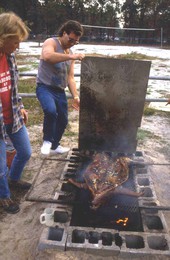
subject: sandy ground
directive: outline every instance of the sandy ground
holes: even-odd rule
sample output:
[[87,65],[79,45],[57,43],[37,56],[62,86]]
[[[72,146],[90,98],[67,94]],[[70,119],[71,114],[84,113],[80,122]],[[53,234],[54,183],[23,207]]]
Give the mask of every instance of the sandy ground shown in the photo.
[[[38,250],[38,244],[44,226],[39,223],[39,216],[48,205],[47,203],[26,201],[25,198],[26,194],[22,193],[19,194],[13,193],[20,203],[21,211],[14,215],[7,214],[0,208],[0,260],[10,260],[14,259],[19,260],[63,260],[72,259],[76,260],[80,259],[84,260],[89,259],[93,259],[98,260],[105,259],[105,257],[98,255],[90,255],[85,252],[75,251],[60,251],[54,250],[42,251]],[[170,119],[154,116],[155,117],[143,118],[141,127],[146,130],[152,131],[154,137],[147,138],[145,142],[139,142],[138,146],[138,150],[143,152],[146,161],[150,162],[170,164],[170,126],[169,128]],[[24,178],[28,181],[33,182],[42,164],[43,160],[40,155],[40,152],[42,125],[28,128],[33,151],[32,156],[24,172]],[[152,166],[150,169],[156,192],[160,205],[169,206],[170,194],[170,166],[167,165],[163,166]],[[48,166],[48,170],[45,175],[45,179],[36,185],[36,194],[44,195],[48,194],[50,187],[54,184],[51,170],[52,168],[51,161]],[[78,119],[77,112],[70,114],[70,130],[78,134]],[[73,148],[77,146],[77,135],[70,137],[64,137],[62,141],[62,145],[68,145]],[[169,231],[170,231],[170,211],[164,211],[165,216]],[[152,259],[152,257],[135,257],[132,259]],[[63,166],[63,163],[57,165],[57,172],[59,172]],[[107,257],[107,259],[117,260],[123,258],[119,257]],[[154,257],[154,259],[169,259],[163,256],[158,257]]]

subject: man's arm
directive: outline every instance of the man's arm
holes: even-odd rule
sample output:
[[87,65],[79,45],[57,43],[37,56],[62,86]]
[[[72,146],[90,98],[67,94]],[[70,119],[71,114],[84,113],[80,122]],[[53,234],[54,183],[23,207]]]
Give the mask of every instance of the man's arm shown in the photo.
[[76,83],[74,76],[74,61],[72,61],[70,68],[69,74],[68,77],[68,85],[71,95],[72,93],[73,101],[72,106],[77,110],[79,109],[80,99],[79,100],[79,95],[77,90]]
[[168,103],[166,103],[166,107],[169,103],[170,105],[170,100],[169,98]]
[[51,37],[44,42],[42,49],[42,52],[40,58],[41,59],[45,60],[47,62],[55,64],[55,63],[60,62],[66,61],[69,60],[82,60],[84,58],[84,54],[78,53],[79,54],[62,53],[58,53],[57,50],[56,42]]

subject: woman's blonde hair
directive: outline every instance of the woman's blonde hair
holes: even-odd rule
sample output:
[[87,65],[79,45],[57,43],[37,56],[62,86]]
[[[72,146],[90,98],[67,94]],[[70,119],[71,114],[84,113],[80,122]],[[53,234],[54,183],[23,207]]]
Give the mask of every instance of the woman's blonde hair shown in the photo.
[[22,41],[28,38],[29,33],[29,29],[28,28],[19,16],[12,12],[6,12],[8,13],[4,13],[0,14],[0,47],[2,47],[5,39],[9,38],[10,37],[17,36],[19,37],[19,41]]

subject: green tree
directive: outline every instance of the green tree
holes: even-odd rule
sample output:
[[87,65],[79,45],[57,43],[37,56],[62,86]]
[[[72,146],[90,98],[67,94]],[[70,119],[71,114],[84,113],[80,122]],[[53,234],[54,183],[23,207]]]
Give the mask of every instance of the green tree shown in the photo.
[[[155,34],[160,35],[160,28],[163,28],[165,39],[169,39],[170,29],[170,11],[169,0],[126,0],[120,10],[120,0],[76,0],[45,0],[40,2],[39,0],[0,0],[0,11],[12,11],[19,15],[28,25],[31,30],[31,33],[38,34],[48,34],[50,35],[56,33],[62,23],[70,19],[77,20],[83,24],[98,26],[113,27],[118,27],[120,17],[124,23],[124,27],[133,28],[156,28]],[[147,32],[141,31],[126,31],[126,37],[132,41],[138,38],[145,38]],[[111,30],[97,29],[85,29],[89,35],[97,34],[101,38],[103,34],[107,34],[108,38],[113,35]],[[148,32],[149,37],[153,37],[153,32]]]
[[38,0],[29,0],[31,1],[23,0],[14,0],[16,1],[10,0],[6,1],[2,0],[0,0],[0,7],[2,7],[4,11],[12,11],[18,15],[25,21],[32,32],[37,33],[38,29],[39,31],[39,26],[36,26],[40,24],[39,18],[40,20],[40,8],[41,6]]

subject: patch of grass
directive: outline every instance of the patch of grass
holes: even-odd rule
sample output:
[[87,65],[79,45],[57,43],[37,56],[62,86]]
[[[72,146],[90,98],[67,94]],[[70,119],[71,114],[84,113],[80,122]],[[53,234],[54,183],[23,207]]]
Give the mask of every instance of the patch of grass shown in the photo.
[[169,93],[165,95],[166,98],[170,98],[170,94]]
[[93,53],[89,54],[86,54],[86,57],[108,57],[108,55],[102,54]]
[[151,116],[155,114],[156,114],[156,110],[154,108],[150,108],[146,106],[145,108],[144,106],[144,113],[142,113],[146,116]]
[[77,136],[77,133],[74,132],[69,130],[69,128],[66,128],[65,133],[64,131],[64,136],[68,137],[72,137]]
[[23,177],[28,180],[30,180],[32,176],[32,170],[30,169],[31,170],[25,169],[24,170]]
[[[39,124],[43,122],[43,112],[39,102],[37,98],[25,98],[25,96],[22,100],[23,103],[25,108],[28,112],[29,119],[27,125],[28,126]],[[23,79],[19,80],[18,85],[19,94],[20,93],[35,93],[36,89],[36,82],[35,78],[30,78],[26,79]]]
[[31,71],[35,69],[38,69],[38,63],[34,62],[32,63],[30,63],[28,67],[28,64],[27,66],[25,65],[21,67],[19,67],[19,73],[21,73],[27,71]]
[[145,104],[143,115],[146,116],[158,115],[163,117],[167,117],[170,118],[170,112],[168,111],[163,111],[148,107],[148,105],[146,102],[146,106]]
[[29,119],[27,125],[28,126],[41,124],[43,121],[43,112],[38,100],[34,98],[23,98],[23,103],[26,110],[28,111],[28,115]]
[[64,136],[71,137],[77,136],[77,133],[76,133],[72,131],[71,132],[71,128],[69,124],[68,124],[66,129],[64,133]]
[[159,89],[161,90],[157,90],[157,92],[161,94],[161,96],[162,94],[164,98],[165,94],[169,94],[169,91],[163,90]]
[[116,56],[117,58],[126,59],[130,59],[145,60],[153,60],[158,58],[151,56],[147,56],[147,55],[136,52],[130,52],[132,53],[118,55]]
[[18,86],[19,93],[35,93],[36,87],[36,80],[37,79],[33,78],[22,79],[22,77],[20,81],[19,79]]
[[39,113],[39,114],[34,113],[35,111],[34,112],[30,111],[30,108],[28,111],[29,118],[28,121],[27,126],[37,125],[42,123],[43,121],[43,116],[44,118],[43,113]]
[[37,62],[35,62],[31,64],[31,68],[34,69],[38,69],[38,67],[39,63]]
[[158,140],[159,138],[160,140],[160,137],[155,135],[153,132],[146,130],[142,129],[138,129],[137,135],[137,139],[140,141],[144,141],[149,138],[150,140],[152,138],[153,140],[153,138]]
[[[32,140],[30,140],[31,142],[32,147],[33,145],[36,146],[41,144],[42,142],[42,137],[41,132],[37,137],[36,135],[36,139]],[[42,122],[41,121],[41,123],[42,123]]]
[[16,55],[17,61],[17,65],[20,60],[22,63],[26,63],[24,62],[29,59],[34,59],[32,58],[36,59],[39,59],[40,57],[40,55],[35,55],[31,54],[33,55],[28,54],[30,55],[18,54]]
[[138,129],[137,135],[137,139],[139,140],[143,140],[142,141],[146,139],[147,138],[148,138],[152,137],[152,133],[149,131],[141,129]]
[[150,95],[152,92],[152,86],[150,85],[148,85],[147,89],[147,93],[145,94]]
[[34,217],[32,216],[33,217],[29,219],[25,219],[24,222],[24,224],[27,225],[31,223],[32,223]]
[[27,66],[23,66],[19,68],[19,73],[20,73],[30,70],[30,65],[29,67]]
[[39,60],[39,55],[25,55],[17,54],[16,56],[18,68],[19,72],[32,71],[30,70],[36,69],[38,68]]

